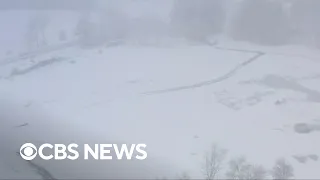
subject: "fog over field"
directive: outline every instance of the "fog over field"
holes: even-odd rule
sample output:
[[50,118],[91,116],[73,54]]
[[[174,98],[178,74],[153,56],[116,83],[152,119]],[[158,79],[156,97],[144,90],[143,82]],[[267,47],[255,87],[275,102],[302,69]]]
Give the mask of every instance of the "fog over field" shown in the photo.
[[[1,0],[0,5],[0,140],[0,179],[208,179],[320,179],[320,154],[319,132],[320,125],[320,1],[316,0],[83,0]],[[78,148],[80,159],[45,160],[40,157],[41,145],[46,143],[67,145],[75,143],[82,147],[85,143],[92,147],[96,144],[128,144],[146,144],[147,159],[138,160],[139,151],[134,151],[131,160],[117,160],[117,151],[110,149],[113,160],[84,158],[85,150]],[[26,143],[33,143],[36,148],[35,158],[29,161],[22,158],[32,152],[19,148]],[[45,147],[44,156],[51,155],[56,158],[60,155],[57,149]],[[71,149],[66,149],[66,155],[72,155]]]

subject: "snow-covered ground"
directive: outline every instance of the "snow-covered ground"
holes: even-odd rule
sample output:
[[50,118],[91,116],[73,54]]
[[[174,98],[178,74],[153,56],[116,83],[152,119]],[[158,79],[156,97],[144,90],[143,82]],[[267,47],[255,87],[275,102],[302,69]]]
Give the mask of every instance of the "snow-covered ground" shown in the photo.
[[[305,163],[300,163],[292,156],[316,154],[320,156],[319,134],[316,130],[304,135],[294,131],[294,124],[299,123],[317,124],[320,117],[320,71],[320,54],[314,50],[295,46],[279,48],[262,47],[227,42],[219,45],[220,49],[213,46],[180,46],[165,48],[126,46],[85,50],[70,49],[53,54],[39,56],[31,62],[27,60],[0,67],[0,91],[2,102],[14,102],[15,107],[33,118],[23,117],[1,121],[1,139],[7,143],[6,148],[0,148],[8,154],[3,162],[6,168],[13,167],[15,177],[25,177],[29,171],[24,169],[23,161],[16,157],[15,152],[23,142],[31,141],[41,143],[63,141],[91,142],[106,143],[106,140],[133,143],[147,143],[148,157],[158,164],[148,168],[154,169],[148,175],[154,177],[176,175],[186,171],[192,178],[203,178],[201,170],[204,160],[204,154],[214,142],[229,152],[223,169],[227,169],[227,160],[244,155],[252,164],[261,164],[270,170],[278,158],[285,157],[294,167],[295,178],[314,179],[319,178],[320,161],[309,160]],[[104,164],[90,164],[78,162],[65,169],[67,165],[63,166],[48,162],[38,161],[57,178],[80,177],[103,177],[104,173],[110,173]],[[42,67],[31,69],[23,74],[11,74],[33,66],[38,62],[53,57],[61,60]],[[253,49],[262,53],[234,51],[232,49]],[[17,128],[13,127],[28,122],[28,126]],[[18,114],[14,111],[7,110],[11,116]],[[18,161],[12,161],[13,155]]]

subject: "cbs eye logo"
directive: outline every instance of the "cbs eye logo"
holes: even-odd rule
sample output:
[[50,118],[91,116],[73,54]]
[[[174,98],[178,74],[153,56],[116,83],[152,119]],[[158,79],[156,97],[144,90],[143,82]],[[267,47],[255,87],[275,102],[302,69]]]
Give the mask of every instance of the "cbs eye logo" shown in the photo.
[[25,160],[31,160],[35,158],[37,154],[37,150],[36,146],[31,143],[25,143],[27,144],[23,144],[20,149],[20,153],[21,157]]

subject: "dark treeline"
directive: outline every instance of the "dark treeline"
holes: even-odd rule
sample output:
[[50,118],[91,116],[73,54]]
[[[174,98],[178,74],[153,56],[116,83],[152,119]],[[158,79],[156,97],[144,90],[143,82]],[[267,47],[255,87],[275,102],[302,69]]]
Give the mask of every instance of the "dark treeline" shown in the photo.
[[[202,39],[208,36],[217,34],[223,31],[223,26],[227,23],[231,24],[228,34],[235,40],[242,41],[247,41],[260,44],[269,45],[280,45],[296,43],[305,43],[320,47],[320,0],[244,0],[240,1],[216,0],[176,0],[173,8],[172,17],[172,23],[176,26],[180,28],[180,32],[192,38],[196,37]],[[227,19],[226,16],[230,14],[230,6],[233,6],[232,14],[232,18]]]
[[[37,9],[50,9],[75,10],[82,13],[77,23],[75,32],[84,45],[99,45],[111,40],[124,39],[133,34],[133,31],[148,32],[143,35],[149,34],[166,33],[164,36],[181,36],[191,41],[201,42],[205,42],[213,36],[223,34],[237,41],[244,41],[264,45],[275,45],[298,44],[311,46],[320,48],[320,0],[210,0],[171,0],[172,4],[170,16],[170,23],[162,23],[157,19],[150,19],[150,17],[143,17],[146,19],[132,19],[123,11],[119,10],[122,6],[126,6],[128,2],[132,3],[139,2],[138,0],[44,0],[13,0],[9,1],[0,1],[0,9],[22,9],[26,8]],[[32,39],[40,34],[46,25],[46,21],[44,15],[39,15],[42,17],[35,17],[30,22],[30,26],[28,34],[29,42],[37,42]],[[59,37],[64,42],[67,38],[65,32],[61,31]],[[162,28],[167,30],[164,32],[154,33]],[[150,26],[161,28],[150,28]],[[95,20],[92,19],[94,13]]]

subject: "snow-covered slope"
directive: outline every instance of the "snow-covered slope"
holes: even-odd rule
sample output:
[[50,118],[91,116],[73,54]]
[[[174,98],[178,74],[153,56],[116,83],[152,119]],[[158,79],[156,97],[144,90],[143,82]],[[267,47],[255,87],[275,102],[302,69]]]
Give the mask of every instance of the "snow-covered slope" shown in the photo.
[[[269,48],[245,46],[241,48],[251,48],[258,52],[248,52],[228,50],[224,47],[240,49],[239,45],[229,43],[220,48],[205,46],[182,46],[167,48],[135,47],[127,46],[90,50],[73,50],[59,54],[62,60],[48,65],[30,69],[37,61],[49,59],[58,55],[42,56],[38,57],[33,64],[22,62],[0,67],[2,79],[0,81],[1,98],[12,102],[26,114],[39,113],[51,118],[17,118],[3,122],[1,139],[5,140],[8,136],[16,140],[9,143],[6,152],[14,154],[11,150],[20,146],[22,142],[29,141],[43,142],[48,141],[86,141],[103,143],[107,140],[134,143],[144,142],[148,145],[148,157],[160,165],[149,166],[156,172],[147,174],[153,177],[166,176],[171,177],[185,171],[195,178],[203,178],[201,170],[204,160],[204,153],[210,149],[211,144],[215,143],[228,150],[228,157],[223,169],[227,169],[227,160],[244,155],[250,163],[261,164],[270,170],[277,158],[285,157],[294,167],[295,178],[319,178],[319,161],[311,160],[301,164],[292,156],[316,154],[320,156],[319,134],[315,131],[305,134],[295,133],[294,124],[299,123],[317,124],[320,117],[320,88],[319,83],[320,53],[310,50],[306,51],[298,47],[288,47],[294,54],[288,55],[288,51],[282,50],[280,55],[276,50]],[[59,168],[58,164],[39,161],[39,163],[58,178],[76,177],[102,177],[109,172],[103,170],[108,165],[78,162],[67,171]],[[12,69],[29,69],[24,75],[12,75]],[[30,125],[22,128],[11,128],[25,122]],[[305,58],[312,52],[312,58]],[[127,177],[134,177],[128,172]]]

